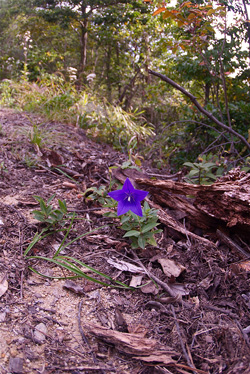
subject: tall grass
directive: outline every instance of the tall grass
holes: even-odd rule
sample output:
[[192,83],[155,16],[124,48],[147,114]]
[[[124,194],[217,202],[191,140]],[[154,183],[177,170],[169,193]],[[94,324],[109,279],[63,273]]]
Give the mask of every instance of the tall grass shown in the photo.
[[148,137],[154,136],[153,128],[147,125],[142,113],[135,112],[131,113],[125,112],[121,107],[111,105],[98,98],[95,94],[91,94],[86,91],[78,92],[72,84],[65,81],[63,77],[52,74],[44,74],[39,82],[33,83],[23,79],[17,82],[10,80],[5,80],[0,83],[0,105],[5,105],[30,112],[34,112],[45,117],[50,120],[72,124],[79,127],[85,128],[90,136],[113,145],[116,149],[125,150],[128,146],[132,138],[136,140],[137,144],[144,143]]

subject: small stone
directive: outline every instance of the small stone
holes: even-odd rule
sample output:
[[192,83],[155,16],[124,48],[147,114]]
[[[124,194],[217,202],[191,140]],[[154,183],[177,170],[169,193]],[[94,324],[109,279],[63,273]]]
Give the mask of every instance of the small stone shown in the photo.
[[0,314],[0,323],[4,322],[6,319],[6,311],[2,312]]
[[45,343],[44,342],[46,338],[47,332],[47,328],[45,324],[44,323],[40,323],[35,327],[34,334],[34,341],[39,344]]
[[23,359],[19,357],[14,357],[16,358],[11,357],[9,361],[9,369],[10,373],[17,374],[22,374],[23,372]]
[[11,347],[10,350],[10,354],[12,357],[16,357],[18,355],[18,351],[17,351],[16,347]]

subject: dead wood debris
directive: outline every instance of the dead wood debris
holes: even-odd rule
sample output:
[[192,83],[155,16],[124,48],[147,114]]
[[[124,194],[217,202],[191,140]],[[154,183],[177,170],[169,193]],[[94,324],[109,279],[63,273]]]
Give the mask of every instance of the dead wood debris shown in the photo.
[[177,209],[185,210],[189,214],[191,210],[189,200],[181,200],[182,205],[175,199],[175,195],[194,196],[193,203],[195,208],[192,214],[194,220],[197,213],[198,217],[195,221],[197,224],[202,216],[207,218],[205,224],[209,225],[213,220],[215,225],[220,220],[226,223],[228,227],[233,227],[237,225],[244,225],[250,229],[250,216],[249,212],[250,200],[250,175],[245,173],[241,172],[240,179],[235,180],[231,180],[220,178],[220,180],[211,185],[194,185],[186,183],[171,181],[153,180],[138,178],[134,180],[140,187],[148,188],[153,197],[163,191],[165,192],[171,193],[171,195],[166,195],[164,202],[166,206],[173,206],[173,202],[170,201],[173,199],[176,205]]

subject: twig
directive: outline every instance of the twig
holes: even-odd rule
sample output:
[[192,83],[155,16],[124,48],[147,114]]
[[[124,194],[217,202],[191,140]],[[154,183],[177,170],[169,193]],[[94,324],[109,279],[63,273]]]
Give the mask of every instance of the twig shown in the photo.
[[[82,328],[81,323],[81,312],[83,300],[82,299],[79,303],[78,312],[78,317],[77,315],[78,323],[78,327],[82,338],[84,342],[87,346],[92,356],[94,364],[98,365],[98,362],[94,353],[91,348],[87,338]],[[102,370],[101,367],[100,370]]]
[[114,372],[117,371],[113,368],[102,368],[98,366],[93,367],[87,366],[75,366],[62,368],[61,366],[59,367],[54,367],[52,368],[61,371],[66,371],[70,372],[72,371],[77,372],[82,371],[86,372],[95,370],[96,371],[100,371],[98,370],[105,371],[110,371]]
[[231,239],[218,229],[217,229],[216,233],[220,240],[225,244],[231,249],[234,251],[236,251],[241,257],[245,259],[250,258],[250,253],[247,252]]
[[131,252],[135,258],[136,259],[136,263],[138,263],[142,268],[148,276],[148,277],[152,279],[158,284],[172,297],[176,297],[176,293],[164,282],[159,279],[147,270],[147,269],[140,260],[135,252],[131,250]]
[[240,323],[238,322],[240,321],[235,320],[235,322],[237,325],[239,329],[240,330],[243,337],[249,349],[250,345],[249,339],[248,336],[249,331],[250,333],[249,329],[249,325],[247,328],[243,329]]
[[177,332],[181,346],[183,352],[187,362],[190,367],[194,369],[193,372],[196,373],[197,373],[196,368],[195,368],[193,363],[192,363],[190,358],[187,352],[182,338],[181,335],[179,324],[176,317],[175,311],[173,305],[171,305],[172,314],[173,314],[175,320],[175,324],[176,326]]
[[[20,231],[20,228],[19,231],[19,243],[21,256],[23,257],[23,232]],[[24,298],[23,297],[23,276],[24,272],[22,268],[21,272],[20,287],[20,299]]]

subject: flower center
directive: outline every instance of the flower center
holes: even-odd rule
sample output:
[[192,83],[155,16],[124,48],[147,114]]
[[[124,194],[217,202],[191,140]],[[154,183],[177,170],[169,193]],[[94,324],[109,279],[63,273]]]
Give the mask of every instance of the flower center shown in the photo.
[[131,200],[134,200],[133,194],[128,194],[127,192],[127,197],[126,198],[129,203]]

